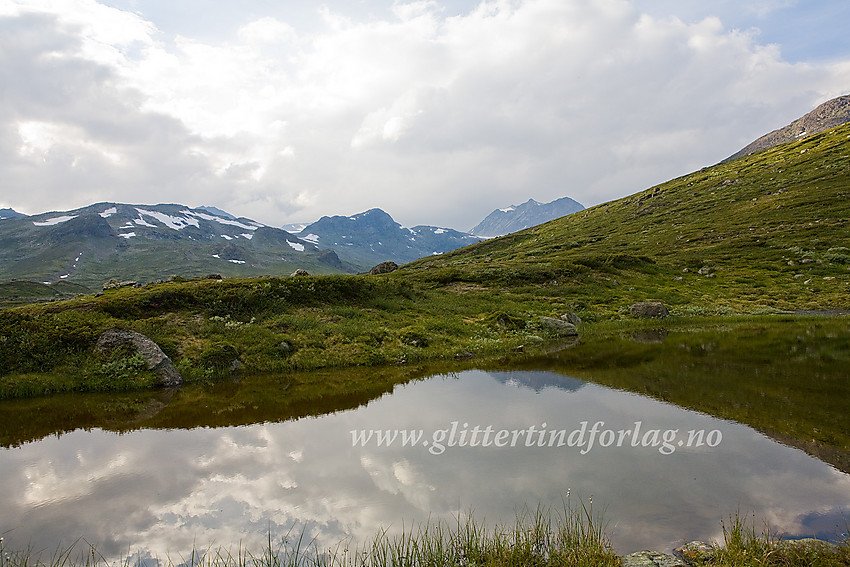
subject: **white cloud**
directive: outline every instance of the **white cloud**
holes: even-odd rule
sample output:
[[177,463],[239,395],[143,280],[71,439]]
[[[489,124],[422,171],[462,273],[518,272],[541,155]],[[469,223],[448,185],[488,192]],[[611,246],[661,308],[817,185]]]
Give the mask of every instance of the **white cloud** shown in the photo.
[[[324,29],[307,33],[275,17],[261,14],[247,24],[235,23],[231,40],[213,43],[186,36],[165,37],[153,21],[88,0],[16,2],[0,1],[4,41],[13,47],[0,73],[14,93],[2,103],[2,120],[11,130],[0,136],[0,170],[9,181],[10,205],[27,212],[83,205],[96,200],[146,201],[158,194],[191,205],[208,202],[273,225],[382,207],[406,225],[425,223],[470,228],[493,209],[532,198],[542,201],[569,195],[588,205],[621,196],[724,158],[758,136],[801,115],[816,104],[850,89],[850,63],[791,64],[783,60],[779,45],[760,45],[758,30],[735,30],[719,17],[688,18],[644,13],[642,3],[619,0],[536,0],[483,2],[466,14],[448,15],[439,1],[394,2],[389,18],[353,19],[323,7]],[[27,124],[51,125],[39,135],[27,130]]]

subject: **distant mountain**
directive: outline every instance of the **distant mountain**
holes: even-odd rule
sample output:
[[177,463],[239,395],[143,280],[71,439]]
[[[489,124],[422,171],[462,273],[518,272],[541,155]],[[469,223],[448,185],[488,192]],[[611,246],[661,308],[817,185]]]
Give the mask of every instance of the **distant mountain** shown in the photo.
[[236,220],[238,218],[233,215],[214,206],[209,206],[205,205],[203,206],[197,207],[197,210],[207,212],[213,215],[221,217],[232,220]]
[[383,210],[375,208],[353,216],[325,216],[296,233],[298,237],[319,247],[333,250],[342,261],[358,266],[362,272],[383,261],[392,261],[403,264],[425,256],[441,254],[480,241],[480,238],[456,230],[431,226],[417,226],[405,229]]
[[280,227],[286,231],[290,232],[294,234],[300,232],[311,223],[289,223],[284,225]]
[[773,131],[759,138],[725,160],[727,161],[769,149],[781,144],[793,142],[807,136],[815,135],[850,121],[850,95],[844,95],[823,103],[812,111],[782,128]]
[[19,218],[26,217],[26,215],[17,212],[10,208],[0,209],[0,220],[12,218]]
[[507,208],[495,210],[469,232],[470,234],[486,238],[500,236],[522,230],[584,209],[585,207],[576,201],[568,197],[564,197],[549,203],[541,204],[532,199],[520,205],[515,205]]
[[265,275],[288,275],[300,267],[314,273],[354,272],[358,268],[342,262],[333,251],[325,250],[288,232],[245,218],[233,218],[225,213],[211,213],[212,207],[193,209],[178,204],[138,205],[101,203],[78,209],[9,219],[0,222],[0,281],[25,280],[50,283],[64,280],[99,289],[104,281],[112,279],[148,282],[174,275],[192,278],[217,273],[229,278]]

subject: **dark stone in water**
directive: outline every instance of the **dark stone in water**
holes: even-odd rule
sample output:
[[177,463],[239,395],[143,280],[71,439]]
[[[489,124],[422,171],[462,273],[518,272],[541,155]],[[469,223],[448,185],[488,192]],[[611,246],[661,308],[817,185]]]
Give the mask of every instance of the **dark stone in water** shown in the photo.
[[668,335],[668,329],[640,329],[632,332],[631,337],[633,341],[642,344],[662,344]]

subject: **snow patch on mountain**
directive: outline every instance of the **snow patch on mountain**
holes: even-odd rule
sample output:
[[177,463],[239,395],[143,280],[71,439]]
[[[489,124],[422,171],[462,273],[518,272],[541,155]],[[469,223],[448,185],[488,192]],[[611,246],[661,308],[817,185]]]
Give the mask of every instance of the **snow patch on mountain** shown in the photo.
[[77,217],[79,215],[65,215],[45,220],[46,221],[33,221],[33,225],[41,227],[46,226],[51,226],[66,222],[71,220]]
[[199,222],[197,218],[192,218],[172,216],[158,211],[153,211],[137,208],[135,209],[143,216],[147,216],[154,219],[168,227],[177,230],[181,230],[190,226],[199,227]]
[[204,220],[217,222],[221,224],[233,226],[246,230],[254,231],[264,226],[256,222],[255,225],[249,225],[235,220],[218,217],[216,216],[189,210],[185,210],[180,213],[191,215]]

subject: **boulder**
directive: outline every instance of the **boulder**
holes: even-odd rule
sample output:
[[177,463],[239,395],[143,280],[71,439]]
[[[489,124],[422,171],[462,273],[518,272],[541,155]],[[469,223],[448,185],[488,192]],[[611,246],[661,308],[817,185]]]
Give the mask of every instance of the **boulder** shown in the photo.
[[560,319],[568,322],[574,325],[579,325],[582,321],[580,317],[574,312],[571,312],[560,315]]
[[109,329],[101,334],[95,346],[96,352],[108,353],[119,347],[128,346],[133,349],[134,353],[139,355],[144,359],[148,370],[152,371],[160,377],[159,386],[174,386],[182,384],[182,378],[170,359],[155,342],[143,335],[134,331],[121,329]]
[[664,318],[669,316],[669,312],[662,302],[639,302],[634,304],[630,308],[630,313],[633,317],[640,318]]
[[715,555],[715,548],[707,543],[700,541],[691,541],[673,550],[674,555],[680,558],[689,564],[702,564],[712,561]]
[[683,561],[673,556],[654,551],[645,550],[627,555],[621,558],[621,563],[623,567],[688,567]]
[[392,272],[398,269],[399,267],[395,262],[391,261],[387,261],[379,264],[370,269],[369,274],[372,275],[384,274]]
[[296,269],[291,275],[290,277],[303,276],[310,276],[309,272],[303,269]]
[[564,320],[550,317],[541,317],[539,321],[541,326],[543,328],[553,332],[559,336],[568,337],[578,335],[578,331],[575,325]]
[[139,283],[135,281],[126,281],[120,282],[115,279],[111,279],[103,284],[102,288],[104,291],[112,289],[116,289],[126,287],[142,287]]

